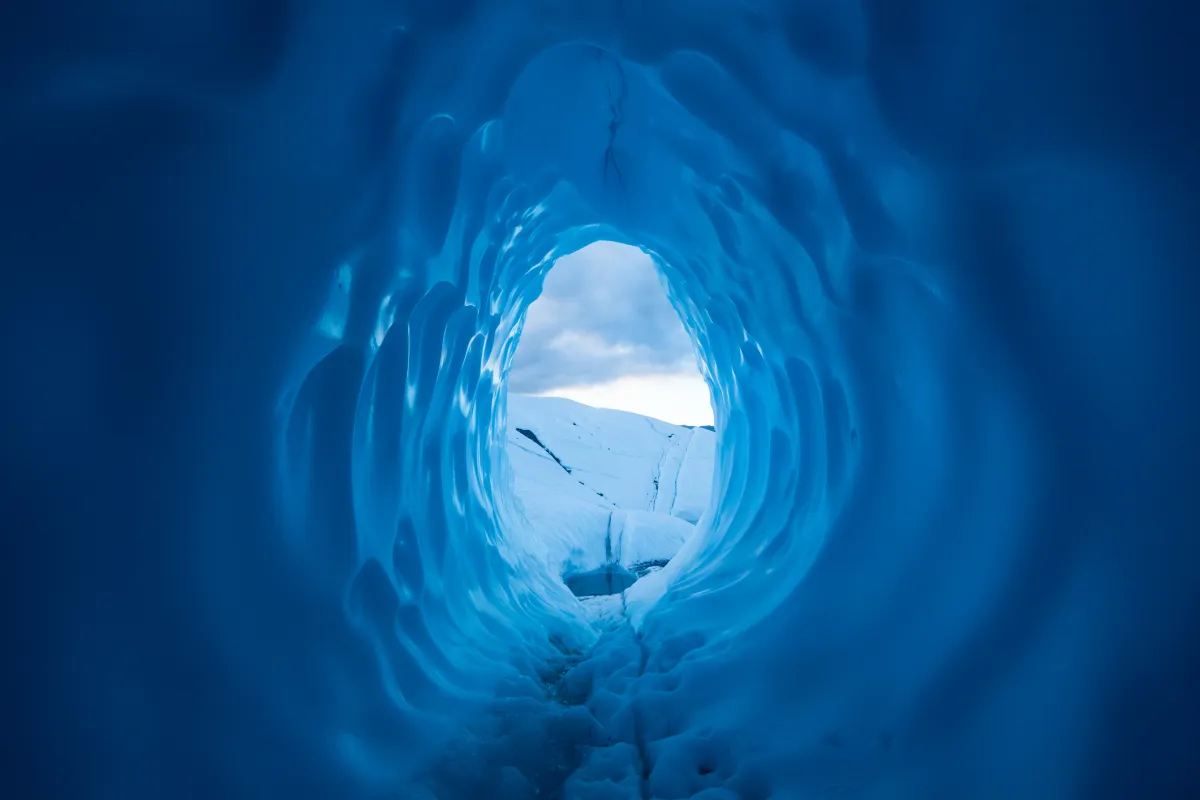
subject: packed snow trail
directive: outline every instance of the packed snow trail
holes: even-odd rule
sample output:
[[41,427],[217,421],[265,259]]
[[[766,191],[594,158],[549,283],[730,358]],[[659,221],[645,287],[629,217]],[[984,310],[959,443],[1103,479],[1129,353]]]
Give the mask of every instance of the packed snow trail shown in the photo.
[[734,760],[729,743],[716,733],[688,732],[685,720],[665,715],[664,697],[678,690],[687,659],[702,643],[695,639],[674,640],[652,652],[626,616],[623,594],[584,599],[589,618],[601,636],[587,655],[565,654],[545,670],[540,687],[529,686],[525,694],[497,701],[443,753],[437,764],[401,797],[413,800],[439,800],[444,797],[486,797],[490,800],[640,800],[686,798],[697,800],[768,800],[770,795],[760,780]]

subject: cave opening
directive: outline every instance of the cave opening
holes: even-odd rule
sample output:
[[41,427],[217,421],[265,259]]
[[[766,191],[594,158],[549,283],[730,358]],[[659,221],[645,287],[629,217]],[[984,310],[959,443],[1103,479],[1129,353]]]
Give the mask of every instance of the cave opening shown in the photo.
[[506,374],[508,427],[505,446],[518,512],[510,523],[526,531],[522,538],[534,541],[548,568],[578,598],[621,594],[642,578],[663,569],[693,535],[698,535],[712,497],[717,443],[710,389],[701,373],[696,345],[669,297],[663,275],[651,255],[632,245],[599,239],[555,260],[541,284],[539,297],[526,309],[513,360]]
[[510,394],[562,397],[593,407],[625,411],[676,425],[713,428],[714,419],[710,391],[697,366],[695,346],[662,287],[661,277],[651,256],[634,246],[599,240],[555,261],[543,282],[541,294],[528,308],[507,383]]

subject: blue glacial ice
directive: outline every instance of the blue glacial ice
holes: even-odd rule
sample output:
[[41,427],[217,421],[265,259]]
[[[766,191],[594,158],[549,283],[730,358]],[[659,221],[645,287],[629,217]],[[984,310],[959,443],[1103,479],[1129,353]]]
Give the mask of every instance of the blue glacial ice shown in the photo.
[[[38,798],[789,799],[808,798],[1164,798],[1200,796],[1200,560],[1197,285],[1196,11],[1161,0],[849,0],[175,0],[13,1],[0,6],[0,178],[2,433],[5,796]],[[554,260],[603,239],[649,252],[695,345],[715,402],[717,475],[711,507],[681,552],[597,625],[541,556],[512,499],[504,387],[524,316]]]

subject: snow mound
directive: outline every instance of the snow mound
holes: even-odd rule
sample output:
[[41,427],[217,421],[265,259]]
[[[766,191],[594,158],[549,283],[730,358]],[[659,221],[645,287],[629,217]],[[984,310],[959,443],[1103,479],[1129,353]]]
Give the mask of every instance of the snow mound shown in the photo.
[[508,409],[507,456],[512,468],[515,494],[531,533],[552,573],[567,578],[616,565],[639,576],[665,565],[692,535],[710,500],[714,476],[715,435],[711,430],[674,425],[628,412],[593,408],[567,399],[510,395]]

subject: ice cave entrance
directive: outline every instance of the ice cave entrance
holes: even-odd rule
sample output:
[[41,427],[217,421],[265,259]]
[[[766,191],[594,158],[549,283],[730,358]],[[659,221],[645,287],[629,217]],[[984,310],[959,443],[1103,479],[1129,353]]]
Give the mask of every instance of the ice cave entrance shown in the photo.
[[578,597],[618,595],[642,577],[664,567],[694,533],[709,504],[712,491],[716,439],[709,388],[698,370],[694,345],[665,292],[654,260],[640,249],[612,242],[598,242],[559,259],[545,278],[542,295],[530,306],[508,379],[508,457],[513,469],[515,493],[532,538],[545,546],[550,567]]

